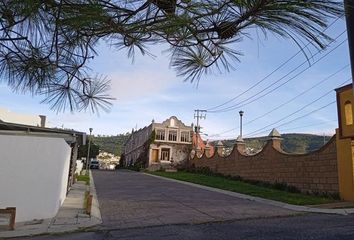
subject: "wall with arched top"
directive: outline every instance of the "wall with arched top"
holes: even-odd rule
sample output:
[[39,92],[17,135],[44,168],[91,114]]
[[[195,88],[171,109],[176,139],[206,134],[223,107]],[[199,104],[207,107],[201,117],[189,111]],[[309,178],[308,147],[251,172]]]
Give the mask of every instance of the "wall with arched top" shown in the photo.
[[240,152],[241,147],[236,145],[230,155],[224,157],[219,155],[217,150],[212,157],[207,154],[194,154],[193,158],[189,160],[189,167],[193,166],[197,168],[206,167],[210,168],[214,172],[234,176],[239,176],[245,179],[261,181],[272,183],[279,182],[288,184],[289,186],[293,186],[304,192],[311,192],[335,194],[339,193],[338,179],[336,141],[335,135],[326,145],[316,151],[306,154],[288,154],[281,150],[279,146],[279,139],[275,139],[269,140],[261,152],[254,155],[246,155]]

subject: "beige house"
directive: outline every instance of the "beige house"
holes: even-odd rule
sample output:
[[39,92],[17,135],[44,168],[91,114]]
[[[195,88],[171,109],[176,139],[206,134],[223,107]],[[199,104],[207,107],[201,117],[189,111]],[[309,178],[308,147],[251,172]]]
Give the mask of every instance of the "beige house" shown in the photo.
[[13,112],[7,109],[3,108],[0,107],[0,122],[5,122],[18,124],[22,124],[31,126],[42,127],[46,127],[46,116],[42,115],[35,115],[19,113]]
[[176,117],[174,115],[161,123],[155,123],[154,121],[148,126],[138,130],[139,131],[133,131],[130,137],[124,145],[122,164],[125,166],[140,164],[141,167],[158,168],[168,166],[176,166],[181,164],[188,158],[188,154],[192,147],[192,126],[187,126]]

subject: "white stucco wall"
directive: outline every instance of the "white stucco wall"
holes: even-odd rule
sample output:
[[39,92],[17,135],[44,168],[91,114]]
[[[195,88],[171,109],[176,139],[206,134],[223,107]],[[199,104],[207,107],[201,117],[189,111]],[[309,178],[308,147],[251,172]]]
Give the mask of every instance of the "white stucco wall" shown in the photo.
[[25,136],[0,135],[0,208],[13,207],[17,207],[16,222],[29,221],[35,219],[51,218],[55,216],[60,206],[66,197],[67,181],[69,169],[70,157],[71,149],[64,139],[56,138]]

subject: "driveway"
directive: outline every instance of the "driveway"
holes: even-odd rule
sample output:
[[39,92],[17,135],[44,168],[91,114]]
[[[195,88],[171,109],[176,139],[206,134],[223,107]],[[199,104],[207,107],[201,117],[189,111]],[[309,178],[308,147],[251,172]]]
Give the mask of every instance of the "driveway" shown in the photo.
[[264,204],[241,199],[226,195],[154,177],[141,173],[121,170],[119,171],[93,171],[93,175],[96,188],[103,221],[103,228],[117,229],[178,224],[194,224],[232,220],[262,218],[280,216],[286,216],[295,214],[294,212],[280,208]]

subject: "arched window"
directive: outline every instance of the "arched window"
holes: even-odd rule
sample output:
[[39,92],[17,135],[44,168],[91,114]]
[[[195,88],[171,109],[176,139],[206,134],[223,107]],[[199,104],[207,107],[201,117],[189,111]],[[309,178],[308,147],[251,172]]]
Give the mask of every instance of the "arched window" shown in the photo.
[[350,101],[346,101],[345,104],[344,108],[345,112],[345,121],[346,125],[352,125],[353,123],[353,114],[352,105]]

